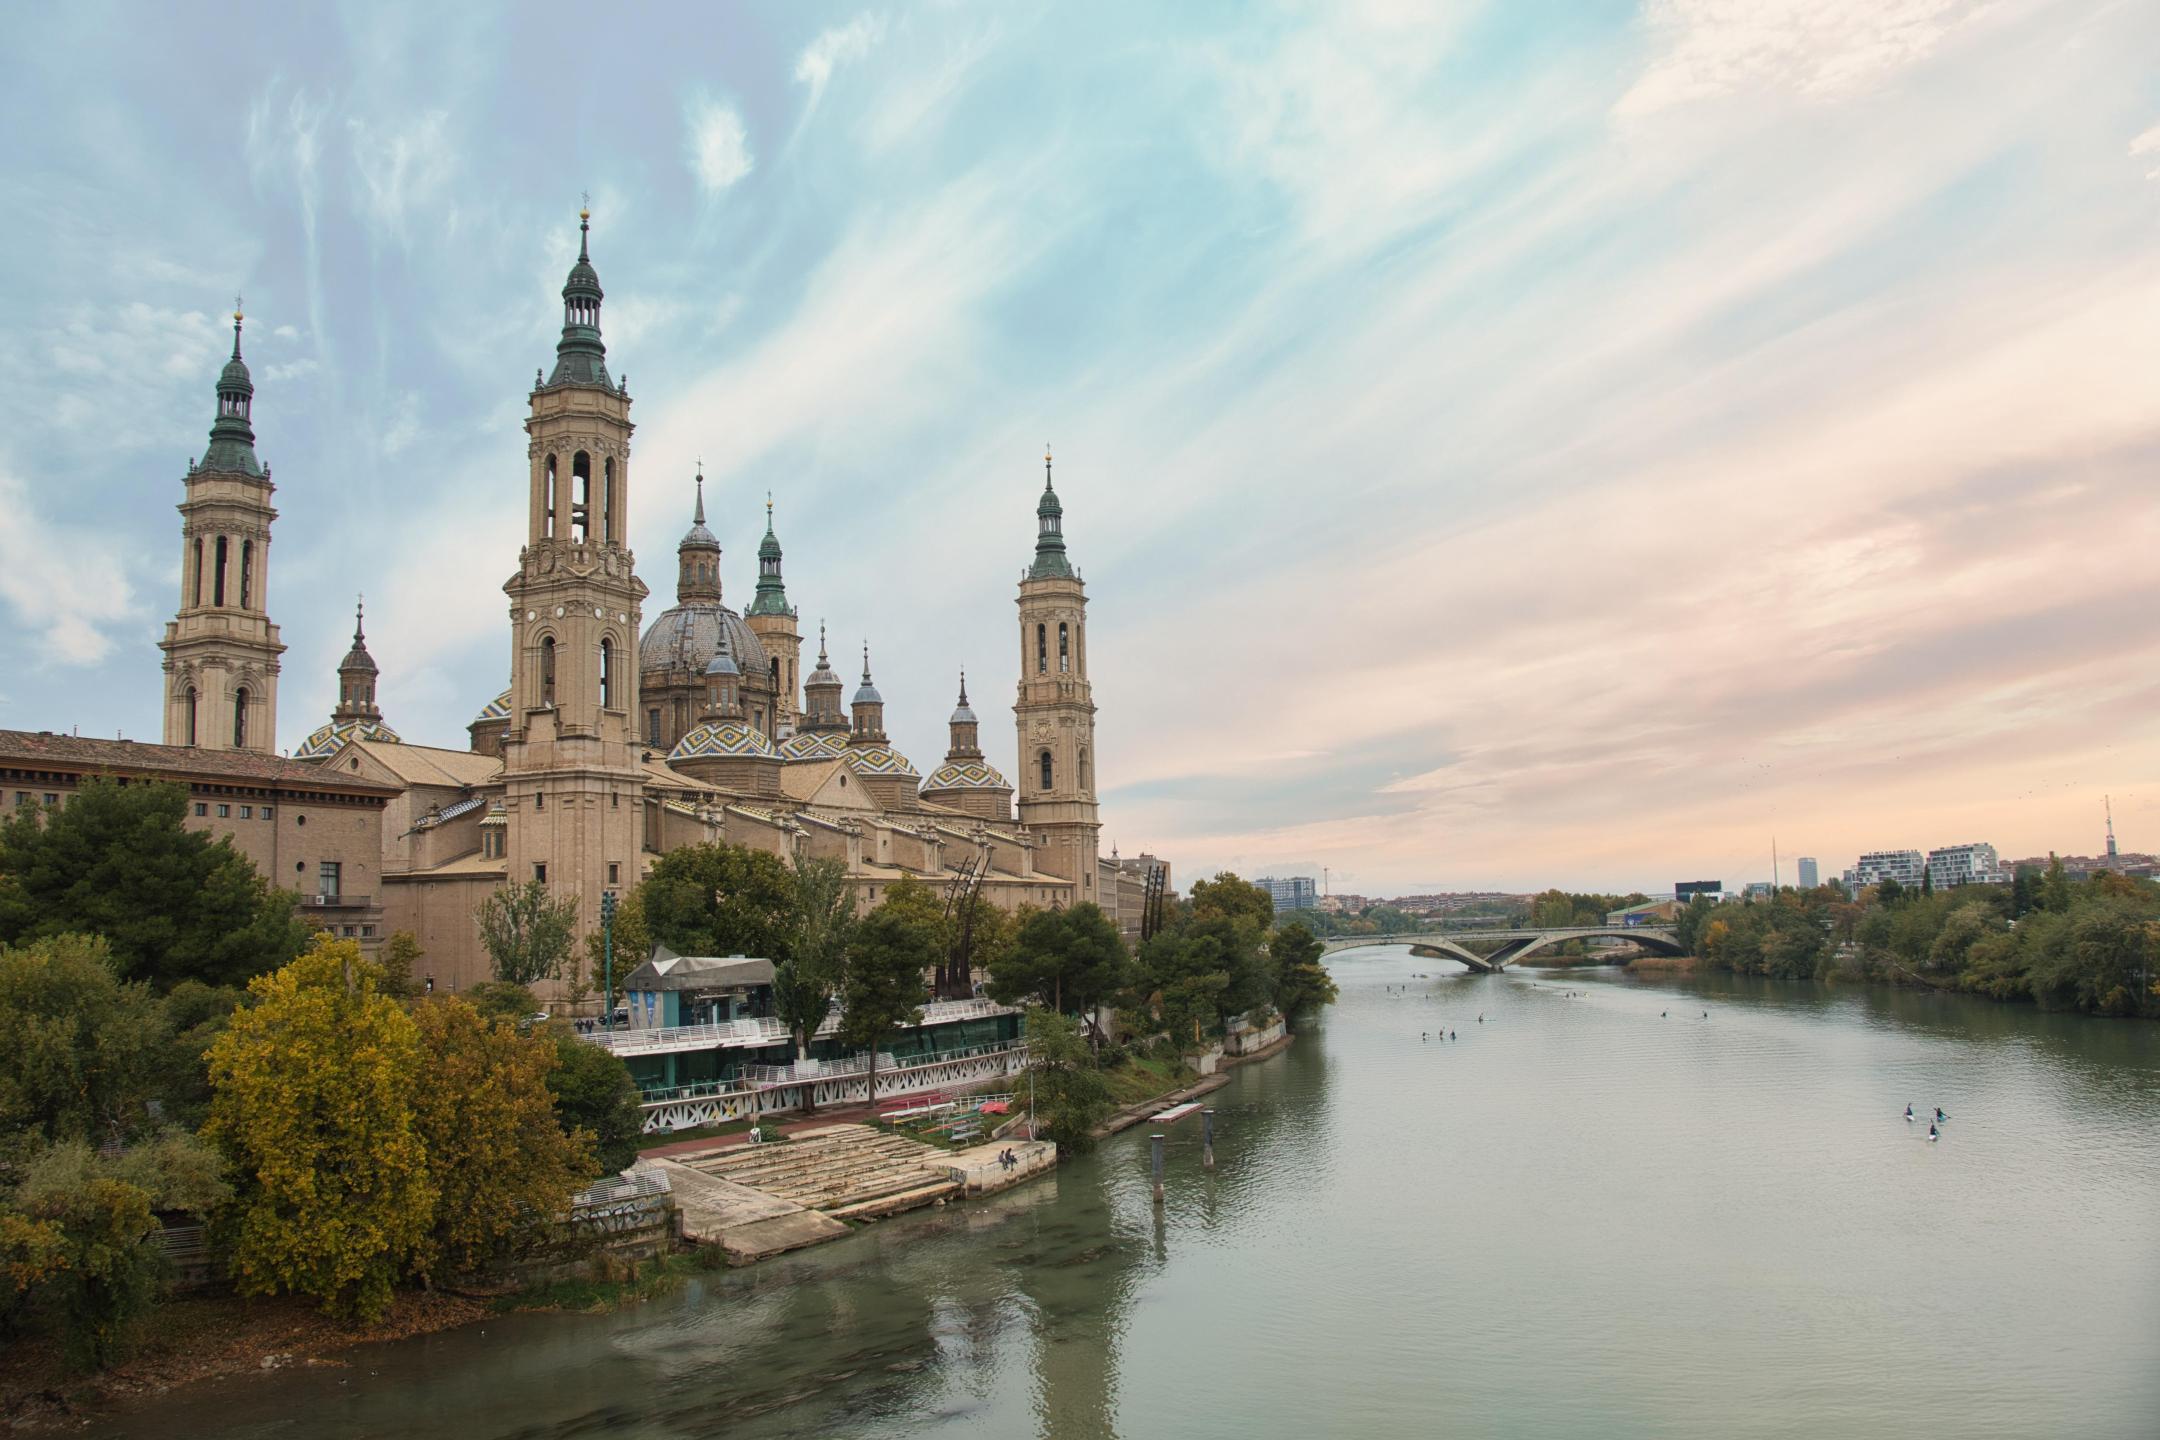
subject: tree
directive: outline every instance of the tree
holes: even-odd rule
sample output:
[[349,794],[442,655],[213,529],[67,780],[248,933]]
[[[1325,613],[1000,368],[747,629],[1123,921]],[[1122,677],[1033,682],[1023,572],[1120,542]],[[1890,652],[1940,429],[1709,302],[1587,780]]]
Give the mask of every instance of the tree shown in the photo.
[[152,1213],[150,1196],[144,1189],[108,1174],[88,1145],[72,1142],[53,1148],[33,1164],[13,1199],[24,1221],[58,1238],[57,1247],[32,1241],[48,1261],[29,1307],[60,1337],[71,1361],[85,1367],[103,1367],[124,1352],[133,1323],[154,1306],[165,1276],[164,1254],[154,1238],[160,1228]]
[[788,864],[770,852],[721,843],[681,847],[662,856],[639,888],[644,920],[652,939],[679,954],[713,956],[741,955],[768,958],[783,955],[795,929],[796,878]]
[[626,1065],[608,1050],[577,1037],[565,1028],[550,1027],[558,1059],[545,1081],[554,1098],[556,1123],[565,1133],[584,1132],[591,1134],[596,1161],[602,1173],[619,1172],[637,1160],[643,1125],[642,1094]]
[[1334,979],[1320,962],[1325,948],[1300,919],[1283,924],[1274,931],[1268,943],[1268,958],[1272,974],[1274,1007],[1284,1016],[1286,1027],[1294,1030],[1297,1018],[1310,1010],[1335,1002],[1338,993]]
[[246,999],[246,991],[228,986],[208,986],[197,980],[180,981],[165,997],[163,1008],[168,1037],[156,1066],[161,1082],[159,1097],[166,1121],[192,1128],[199,1127],[207,1113],[211,1097],[207,1057],[209,1047],[228,1024],[233,1013]]
[[[843,982],[850,944],[856,925],[854,892],[843,863],[833,859],[805,859],[795,870],[794,930],[782,959],[776,964],[773,992],[776,1015],[792,1034],[796,1059],[809,1059],[814,1035],[827,1018],[833,997]],[[813,1085],[803,1087],[804,1110],[815,1110]]]
[[446,996],[413,1009],[424,1069],[413,1099],[414,1123],[437,1194],[433,1225],[416,1258],[416,1271],[427,1278],[476,1274],[530,1246],[565,1208],[573,1190],[596,1173],[590,1132],[558,1128],[554,1095],[546,1081],[558,1062],[558,1045],[550,1034],[521,1033],[507,1021],[488,1021],[463,999]]
[[295,913],[296,896],[273,888],[228,841],[185,828],[188,792],[182,785],[85,781],[64,808],[20,808],[0,825],[0,943],[17,943],[69,933],[96,934],[109,943],[120,978],[144,980],[163,990],[189,977],[213,984],[239,983],[290,960],[307,942],[307,929]]
[[874,1106],[877,1046],[896,1029],[921,1023],[920,1007],[926,999],[924,976],[937,957],[936,936],[916,918],[880,908],[857,923],[848,948],[841,983],[843,1016],[839,1035],[844,1046],[870,1055],[868,1096]]
[[393,1283],[428,1241],[437,1197],[412,1105],[423,1061],[417,1027],[403,1008],[379,992],[380,971],[361,957],[357,943],[321,936],[307,954],[249,986],[256,1004],[237,1013],[209,1052],[213,1099],[204,1134],[226,1154],[240,1186],[228,1218],[233,1278],[243,1294],[294,1292],[318,1298],[329,1313],[378,1319],[389,1303]]
[[159,1090],[159,1063],[169,1037],[166,1017],[148,986],[116,979],[110,949],[102,939],[67,934],[0,951],[0,1010],[10,1033],[0,1048],[0,1132],[33,1131],[48,1140],[118,1141],[147,1120],[146,1102]]
[[1032,1111],[1043,1133],[1064,1151],[1079,1154],[1094,1147],[1093,1131],[1113,1109],[1110,1089],[1096,1063],[1094,1053],[1073,1020],[1054,1011],[1031,1006],[1024,1020]]
[[545,883],[538,878],[498,889],[483,900],[476,912],[476,923],[498,980],[524,987],[556,976],[570,950],[576,926],[577,908],[575,897],[552,898]]
[[2041,908],[2056,914],[2065,914],[2070,910],[2072,902],[2072,890],[2064,867],[2059,857],[2051,853],[2048,867],[2040,882],[2038,903]]
[[1032,999],[1062,1014],[1089,1015],[1132,986],[1136,976],[1130,955],[1116,927],[1096,904],[1084,902],[1063,909],[1030,911],[1020,922],[1012,941],[990,972],[989,994],[1005,1004]]
[[380,962],[383,974],[382,993],[396,999],[411,999],[422,993],[422,985],[416,977],[417,968],[426,953],[410,930],[399,930],[392,933],[382,948]]
[[1256,944],[1274,922],[1274,904],[1268,891],[1227,871],[1218,873],[1213,881],[1195,881],[1191,895],[1192,918],[1199,921],[1213,915],[1228,919],[1250,935]]
[[539,1002],[531,990],[519,984],[498,980],[482,982],[469,988],[462,997],[487,1020],[504,1019],[520,1025],[529,1021],[539,1012]]

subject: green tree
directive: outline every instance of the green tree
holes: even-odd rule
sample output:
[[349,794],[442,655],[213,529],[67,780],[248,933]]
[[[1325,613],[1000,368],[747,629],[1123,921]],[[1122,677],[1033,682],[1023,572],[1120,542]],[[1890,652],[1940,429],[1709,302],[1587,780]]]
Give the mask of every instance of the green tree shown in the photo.
[[560,1129],[548,1077],[558,1063],[558,1045],[549,1033],[522,1033],[506,1021],[488,1021],[463,999],[448,996],[413,1009],[424,1067],[413,1097],[415,1130],[426,1151],[428,1170],[438,1192],[432,1227],[416,1258],[416,1271],[429,1278],[475,1275],[547,1238],[575,1188],[596,1174],[590,1133]]
[[1272,975],[1272,1003],[1285,1019],[1286,1028],[1294,1029],[1299,1016],[1336,1001],[1338,992],[1333,978],[1321,962],[1325,948],[1300,919],[1280,925],[1270,937],[1267,953]]
[[288,961],[307,943],[307,929],[295,913],[296,896],[273,888],[228,841],[185,828],[188,794],[184,786],[92,780],[81,785],[65,808],[19,810],[0,824],[0,943],[15,943],[73,933],[101,935],[110,945],[121,978],[144,980],[163,990],[189,977],[213,984],[239,983]]
[[684,955],[723,956],[734,954],[766,958],[784,955],[797,925],[794,910],[797,894],[794,873],[785,861],[766,851],[719,843],[681,847],[662,856],[639,888],[644,921],[652,940]]
[[[792,907],[795,927],[780,961],[776,963],[773,990],[775,1013],[793,1037],[796,1059],[809,1059],[814,1035],[825,1020],[844,978],[851,940],[857,925],[854,891],[841,860],[812,858],[800,862],[792,878],[797,892]],[[803,1109],[814,1111],[814,1087],[804,1086]]]
[[58,1262],[48,1268],[29,1307],[61,1340],[71,1361],[86,1368],[106,1366],[126,1350],[134,1324],[156,1304],[167,1271],[148,1192],[106,1172],[89,1146],[72,1141],[46,1152],[30,1169],[14,1195],[14,1207],[27,1222],[59,1233]]
[[1194,883],[1191,898],[1191,915],[1196,921],[1215,915],[1226,919],[1251,936],[1256,945],[1274,923],[1274,905],[1268,891],[1227,871],[1218,873],[1213,881],[1203,880]]
[[397,999],[411,999],[422,993],[422,984],[416,977],[419,963],[426,955],[412,931],[402,929],[392,933],[381,950],[380,963],[383,975],[382,993]]
[[596,1162],[603,1173],[620,1172],[637,1159],[643,1131],[642,1093],[625,1064],[612,1053],[558,1026],[551,1029],[558,1061],[545,1080],[555,1099],[557,1124],[565,1133],[586,1132],[592,1136]]
[[1032,910],[1020,922],[1013,938],[989,974],[988,993],[1004,1004],[1031,999],[1061,1014],[1090,1016],[1090,1028],[1099,1030],[1093,1017],[1101,1007],[1129,989],[1136,979],[1135,967],[1116,926],[1098,906],[1085,902],[1057,910]]
[[1032,1111],[1041,1132],[1067,1153],[1082,1153],[1094,1147],[1094,1130],[1112,1111],[1111,1091],[1098,1067],[1093,1049],[1082,1035],[1076,1021],[1053,1010],[1031,1006],[1024,1020]]
[[2051,853],[2048,867],[2040,883],[2038,904],[2041,908],[2057,914],[2066,914],[2072,906],[2072,890],[2064,867],[2059,857]]
[[552,898],[545,883],[537,879],[499,888],[484,899],[476,910],[476,923],[498,980],[523,987],[557,976],[570,951],[576,929],[577,907],[575,897]]
[[108,946],[100,939],[68,934],[17,947],[0,947],[0,1012],[9,1028],[6,1043],[0,1045],[0,1132],[33,1132],[49,1140],[118,1141],[147,1121],[146,1103],[160,1089],[159,1063],[169,1039],[167,1018],[148,986],[116,979]]
[[925,972],[935,963],[938,954],[935,935],[917,917],[880,908],[856,923],[848,948],[841,983],[843,1013],[839,1039],[846,1048],[869,1053],[869,1096],[874,1106],[877,1046],[895,1031],[921,1023],[921,1006],[926,999]]
[[428,1242],[437,1194],[413,1108],[423,1060],[416,1023],[399,1004],[378,992],[379,970],[361,957],[356,943],[320,936],[312,950],[279,971],[250,983],[254,1004],[238,1012],[210,1049],[213,1102],[204,1134],[226,1154],[240,1187],[228,1219],[232,1277],[244,1295],[289,1291],[316,1297],[330,1313],[378,1319],[389,1304],[393,1284]]
[[482,982],[469,988],[462,997],[484,1018],[491,1020],[499,1019],[522,1025],[530,1021],[540,1010],[539,1002],[531,990],[519,984],[499,980]]
[[165,1120],[188,1127],[199,1127],[206,1115],[211,1097],[207,1057],[209,1048],[247,997],[244,990],[228,986],[210,986],[189,979],[174,986],[162,1002],[168,1037],[157,1064]]

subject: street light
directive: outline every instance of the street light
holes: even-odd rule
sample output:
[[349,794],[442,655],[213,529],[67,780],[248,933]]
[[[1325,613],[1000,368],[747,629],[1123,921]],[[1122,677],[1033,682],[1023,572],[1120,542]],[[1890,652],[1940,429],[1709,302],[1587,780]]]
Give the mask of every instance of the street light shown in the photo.
[[603,1005],[604,1009],[603,1029],[612,1031],[613,1002],[612,991],[612,925],[616,910],[618,897],[614,890],[603,893],[600,909],[603,926],[604,969]]

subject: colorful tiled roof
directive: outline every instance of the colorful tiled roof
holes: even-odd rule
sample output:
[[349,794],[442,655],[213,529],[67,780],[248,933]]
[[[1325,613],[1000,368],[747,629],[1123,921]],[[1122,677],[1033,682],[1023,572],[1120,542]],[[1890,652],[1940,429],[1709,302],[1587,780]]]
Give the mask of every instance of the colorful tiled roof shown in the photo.
[[400,737],[381,721],[347,721],[328,724],[312,732],[295,752],[293,758],[303,761],[325,760],[350,739],[374,740],[385,743],[400,743]]
[[1012,789],[1008,781],[993,768],[982,762],[948,763],[937,768],[930,776],[923,787],[926,793],[942,791],[976,789]]
[[799,733],[785,742],[780,751],[782,758],[790,761],[823,760],[840,757],[848,750],[846,734],[831,732]]
[[761,731],[739,721],[721,721],[696,726],[684,735],[668,756],[671,762],[692,759],[745,756],[776,759],[776,752]]
[[492,701],[475,717],[474,724],[478,724],[496,720],[506,719],[510,716],[512,695],[510,690],[506,689]]
[[890,775],[913,776],[919,774],[911,762],[897,751],[888,746],[877,745],[857,748],[851,746],[843,754],[851,768],[864,775]]

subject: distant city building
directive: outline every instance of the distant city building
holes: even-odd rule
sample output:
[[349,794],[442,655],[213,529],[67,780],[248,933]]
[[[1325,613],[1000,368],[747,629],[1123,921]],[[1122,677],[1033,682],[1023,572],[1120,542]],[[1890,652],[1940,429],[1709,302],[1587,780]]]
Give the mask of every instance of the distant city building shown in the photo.
[[1800,857],[1797,862],[1798,886],[1805,890],[1812,890],[1820,884],[1817,859],[1810,857]]
[[1744,893],[1747,899],[1768,899],[1773,897],[1775,888],[1770,881],[1747,882]]
[[2115,855],[2080,856],[2076,855],[2021,857],[2000,867],[2011,875],[2027,870],[2044,873],[2053,859],[2059,858],[2069,879],[2081,882],[2102,871],[2140,878],[2160,878],[2160,856],[2142,852],[2121,852]]
[[1843,873],[1847,889],[1855,895],[1861,890],[1888,880],[1896,880],[1900,886],[1919,887],[1925,872],[1925,860],[1920,850],[1907,849],[1863,853],[1852,868]]
[[2000,864],[1994,846],[1982,843],[1970,843],[1937,848],[1929,852],[1926,861],[1926,873],[1931,884],[1938,889],[1977,883],[1988,884],[2009,883],[2010,875]]
[[1317,883],[1313,878],[1304,876],[1281,877],[1263,877],[1253,882],[1270,893],[1276,912],[1291,910],[1306,910],[1315,908],[1317,901]]
[[1630,927],[1649,925],[1669,924],[1676,919],[1680,904],[1675,898],[1646,902],[1606,913],[1606,925]]
[[1674,889],[1674,898],[1679,905],[1686,906],[1698,895],[1713,902],[1720,899],[1724,890],[1721,880],[1700,880],[1687,882],[1676,882]]

